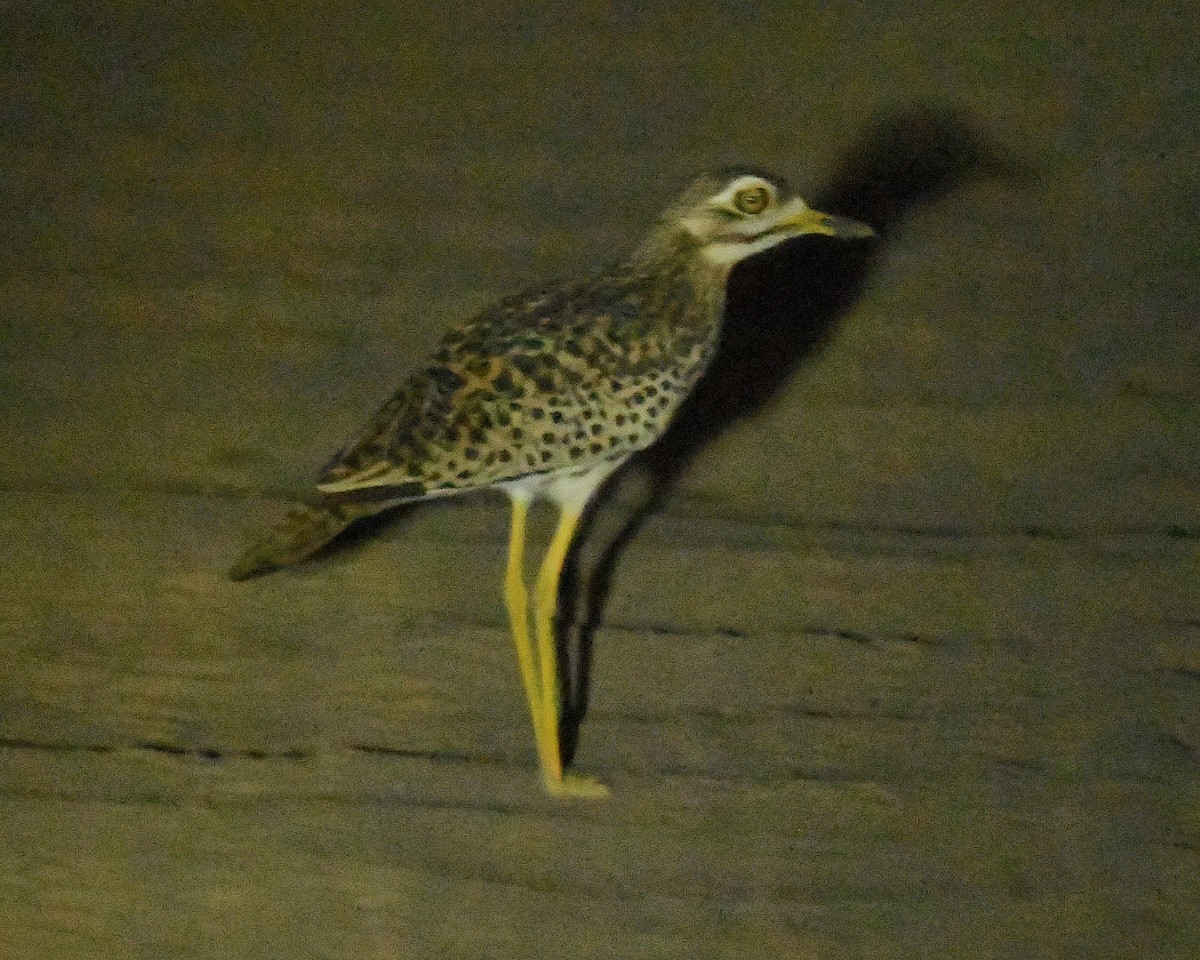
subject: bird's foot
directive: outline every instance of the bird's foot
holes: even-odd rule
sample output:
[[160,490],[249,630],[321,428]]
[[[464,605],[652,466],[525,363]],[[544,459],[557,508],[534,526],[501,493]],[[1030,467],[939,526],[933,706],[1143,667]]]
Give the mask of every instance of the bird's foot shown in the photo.
[[547,778],[544,782],[545,789],[550,796],[558,798],[578,798],[595,800],[609,798],[610,790],[597,779],[569,771],[565,771],[560,779]]

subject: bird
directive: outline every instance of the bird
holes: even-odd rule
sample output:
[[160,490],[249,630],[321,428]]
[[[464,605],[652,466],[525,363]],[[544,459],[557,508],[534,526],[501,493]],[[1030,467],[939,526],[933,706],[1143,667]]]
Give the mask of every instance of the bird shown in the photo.
[[[712,361],[720,337],[728,276],[736,264],[798,236],[813,234],[850,239],[871,237],[875,231],[861,222],[812,210],[781,178],[751,167],[731,167],[701,172],[663,206],[644,237],[627,255],[580,278],[503,298],[448,332],[429,361],[410,375],[363,428],[321,469],[311,501],[297,506],[239,557],[228,573],[236,581],[306,559],[360,519],[401,504],[488,489],[506,493],[512,508],[503,591],[522,688],[530,715],[542,785],[551,797],[600,798],[609,792],[600,781],[564,767],[559,742],[562,701],[555,630],[561,572],[587,506],[617,467],[659,438]],[[558,520],[530,589],[525,576],[526,524],[530,505],[541,498],[558,507]]]

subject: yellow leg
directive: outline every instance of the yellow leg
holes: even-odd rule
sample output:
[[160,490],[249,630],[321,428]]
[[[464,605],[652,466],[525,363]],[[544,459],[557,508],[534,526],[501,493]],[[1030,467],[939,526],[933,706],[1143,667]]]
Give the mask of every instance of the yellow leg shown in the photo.
[[529,501],[514,497],[512,501],[512,516],[508,562],[505,586],[505,596],[523,688],[532,717],[535,739],[541,760],[543,738],[540,706],[542,698],[528,622],[528,595],[524,580],[524,556],[526,523]]
[[542,563],[537,580],[535,617],[541,684],[541,701],[539,705],[539,720],[546,740],[553,753],[553,763],[545,772],[549,782],[562,781],[562,774],[558,732],[560,698],[554,618],[556,613],[560,575],[578,519],[578,513],[564,509],[555,532]]
[[537,637],[541,696],[534,727],[541,726],[540,740],[546,789],[552,794],[588,797],[601,797],[609,795],[607,789],[597,781],[575,775],[564,776],[559,743],[559,715],[560,695],[554,619],[556,615],[560,577],[580,516],[580,508],[567,506],[563,510],[557,527],[540,568],[536,588],[535,624]]

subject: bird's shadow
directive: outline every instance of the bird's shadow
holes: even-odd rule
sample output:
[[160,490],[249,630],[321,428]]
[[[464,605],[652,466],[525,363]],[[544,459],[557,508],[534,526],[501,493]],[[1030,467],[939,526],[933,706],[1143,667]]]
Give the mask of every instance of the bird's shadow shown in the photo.
[[845,157],[829,181],[807,198],[814,208],[864,221],[878,232],[876,241],[844,242],[818,237],[801,237],[738,265],[730,276],[721,341],[709,371],[683,405],[665,435],[610,482],[609,493],[630,470],[642,474],[644,493],[584,575],[578,550],[594,525],[595,502],[575,541],[564,572],[560,597],[559,643],[564,701],[560,740],[564,765],[574,758],[589,700],[594,635],[608,600],[619,556],[647,519],[662,504],[696,454],[736,422],[757,412],[779,392],[801,363],[818,351],[859,297],[883,245],[912,209],[937,199],[971,178],[1018,175],[1018,165],[991,150],[967,119],[952,110],[920,107],[880,117]]

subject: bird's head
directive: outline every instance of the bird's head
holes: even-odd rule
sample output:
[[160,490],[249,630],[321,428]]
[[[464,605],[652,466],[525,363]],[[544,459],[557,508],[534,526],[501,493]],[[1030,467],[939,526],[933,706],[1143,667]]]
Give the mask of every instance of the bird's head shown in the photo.
[[668,240],[681,241],[715,267],[727,269],[741,260],[764,251],[786,240],[806,234],[817,234],[845,238],[865,238],[875,234],[870,227],[857,221],[812,210],[801,198],[791,193],[783,180],[759,173],[735,169],[718,173],[706,173],[695,179],[664,213],[650,239],[656,245]]

